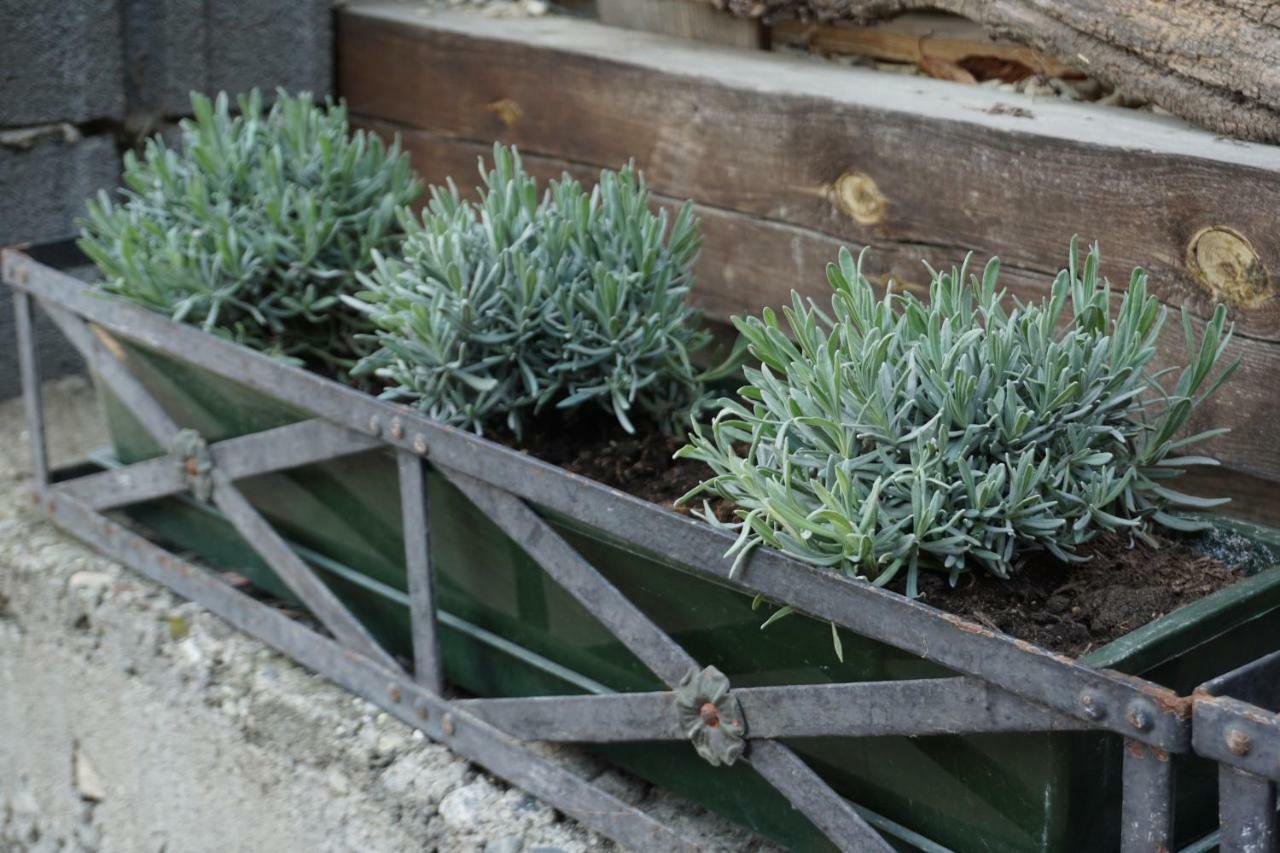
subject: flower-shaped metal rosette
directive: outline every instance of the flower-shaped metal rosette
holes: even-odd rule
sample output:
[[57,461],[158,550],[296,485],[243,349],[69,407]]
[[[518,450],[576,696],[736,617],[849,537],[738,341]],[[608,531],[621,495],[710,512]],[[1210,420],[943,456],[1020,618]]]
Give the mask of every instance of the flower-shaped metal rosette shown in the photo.
[[713,766],[731,765],[744,753],[746,726],[740,703],[731,692],[728,678],[713,665],[701,670],[690,670],[675,689],[676,710],[681,728],[701,757]]
[[195,498],[206,503],[211,500],[213,488],[213,462],[205,440],[195,429],[182,429],[174,436],[171,446],[171,453],[176,457]]

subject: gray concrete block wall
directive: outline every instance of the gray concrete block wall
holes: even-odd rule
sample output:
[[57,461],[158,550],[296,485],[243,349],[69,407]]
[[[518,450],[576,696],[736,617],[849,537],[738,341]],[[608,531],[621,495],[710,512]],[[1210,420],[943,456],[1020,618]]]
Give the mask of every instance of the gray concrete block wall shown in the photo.
[[0,11],[0,126],[10,127],[62,122],[83,123],[98,119],[122,119],[125,112],[124,71],[119,0],[3,0]]
[[[86,197],[118,183],[121,151],[189,112],[190,90],[240,92],[256,87],[271,93],[276,87],[329,94],[332,76],[331,0],[0,0],[0,219],[0,245],[51,240],[73,235]],[[0,400],[18,394],[11,301],[8,292],[0,294]],[[78,361],[59,338],[41,330],[39,355],[46,378],[77,367]]]
[[124,52],[128,60],[125,87],[130,110],[136,116],[171,117],[189,112],[189,91],[240,93],[256,87],[270,93],[274,88],[328,94],[332,83],[332,33],[330,0],[273,0],[249,3],[238,0],[175,0],[159,5],[152,0],[125,0]]
[[[0,131],[0,245],[50,240],[73,235],[83,210],[84,199],[102,189],[109,189],[117,184],[120,169],[115,137],[109,133],[85,137],[71,124],[64,124]],[[37,351],[43,377],[51,378],[83,369],[80,358],[48,321],[38,315],[36,329]],[[0,368],[0,400],[17,395],[20,391],[14,344],[16,337],[11,294],[7,287],[0,290]]]
[[114,187],[118,182],[120,158],[113,135],[102,134],[85,137],[71,124],[62,124],[31,130],[0,130],[0,180],[5,202],[0,207],[0,244],[46,240],[74,233],[76,220],[82,215],[85,199],[100,189]]

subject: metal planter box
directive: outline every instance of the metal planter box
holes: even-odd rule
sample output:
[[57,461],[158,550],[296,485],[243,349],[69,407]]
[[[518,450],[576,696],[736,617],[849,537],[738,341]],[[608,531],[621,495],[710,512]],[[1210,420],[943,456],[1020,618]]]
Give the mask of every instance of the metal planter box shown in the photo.
[[[452,719],[487,723],[518,739],[589,742],[632,771],[799,848],[871,849],[872,826],[899,847],[970,850],[1151,850],[1196,839],[1214,827],[1216,767],[1190,754],[1190,692],[1195,686],[1280,645],[1280,568],[1272,569],[1153,622],[1076,662],[894,595],[764,551],[730,579],[722,532],[131,306],[103,300],[49,267],[9,252],[5,279],[35,297],[92,360],[101,378],[119,469],[45,488],[47,509],[75,533],[84,511],[120,508],[165,540],[288,598],[300,598],[340,642],[383,668],[399,666],[381,650],[416,661],[416,688],[401,675],[373,699],[463,751]],[[670,712],[693,661],[727,675],[736,712],[751,743],[744,762],[712,768],[684,742]],[[200,434],[205,455],[185,454],[185,486],[201,492],[199,477],[213,476],[214,508],[173,489],[175,461],[162,441],[166,420]],[[783,620],[763,632],[749,601],[757,593],[813,616]],[[664,848],[636,839],[633,818],[603,819],[557,801],[567,811],[636,846]],[[442,678],[477,697],[592,696],[591,700],[455,701],[438,706]],[[305,566],[293,569],[252,519],[259,512]],[[326,658],[316,668],[368,695],[362,680]],[[845,663],[835,660],[827,620],[841,625]],[[265,435],[276,456],[233,453]],[[318,578],[346,609],[344,617],[308,584]],[[306,663],[310,658],[283,640],[275,640]],[[164,560],[141,561],[163,576]]]

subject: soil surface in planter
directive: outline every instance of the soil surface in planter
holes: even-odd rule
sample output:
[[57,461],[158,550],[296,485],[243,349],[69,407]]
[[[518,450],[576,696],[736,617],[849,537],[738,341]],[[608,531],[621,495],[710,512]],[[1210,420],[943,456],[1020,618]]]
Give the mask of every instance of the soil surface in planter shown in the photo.
[[[1156,534],[1157,547],[1119,535],[1105,535],[1081,549],[1088,561],[1067,566],[1042,551],[1025,555],[1008,581],[980,572],[969,573],[952,589],[945,573],[921,572],[920,599],[931,605],[1059,653],[1079,657],[1163,615],[1240,580],[1241,574],[1222,562],[1195,549],[1189,538]],[[568,427],[535,424],[523,442],[504,435],[496,439],[569,471],[688,515],[690,508],[673,506],[675,501],[712,473],[703,463],[671,458],[685,440],[665,435],[645,424],[637,424],[637,434],[629,435],[605,418],[588,415]],[[733,520],[732,506],[717,499],[711,503],[721,520]],[[903,593],[902,582],[890,587]]]

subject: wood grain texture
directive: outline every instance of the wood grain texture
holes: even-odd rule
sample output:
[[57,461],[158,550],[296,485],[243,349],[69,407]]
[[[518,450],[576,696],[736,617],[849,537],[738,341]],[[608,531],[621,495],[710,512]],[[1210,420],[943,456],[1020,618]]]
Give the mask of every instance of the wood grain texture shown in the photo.
[[1069,62],[1078,60],[1093,77],[1155,103],[1198,124],[1238,138],[1266,142],[1280,142],[1280,13],[1274,3],[1259,0],[1073,0],[1065,3],[1046,0],[703,0],[750,17],[795,16],[866,23],[921,9],[946,11],[979,22],[992,31]]
[[923,12],[907,14],[877,25],[854,25],[847,22],[821,23],[814,21],[782,20],[767,28],[772,46],[785,45],[813,49],[825,54],[853,54],[885,61],[917,64],[929,57],[954,62],[974,57],[992,57],[1017,62],[1036,72],[1051,76],[1061,76],[1078,72],[1078,67],[1060,61],[1018,43],[988,38],[982,26],[957,16]]
[[728,14],[710,5],[679,0],[595,0],[599,19],[605,25],[668,35],[711,43],[748,48],[759,48],[763,46],[763,28],[756,19]]
[[[1008,97],[986,89],[825,65],[761,52],[736,51],[563,19],[495,20],[463,15],[405,18],[395,5],[344,10],[339,19],[339,86],[354,112],[472,141],[502,139],[526,150],[598,167],[637,161],[657,191],[770,221],[799,226],[851,244],[930,246],[999,255],[1008,266],[1048,273],[1058,268],[1071,234],[1102,241],[1109,274],[1125,282],[1132,266],[1144,265],[1160,298],[1206,318],[1220,297],[1233,300],[1238,332],[1254,339],[1280,341],[1280,244],[1274,211],[1280,210],[1280,149],[1221,140],[1167,118],[1064,102],[1030,103],[1031,118],[1010,114]],[[1257,260],[1246,277],[1231,262],[1209,264],[1208,286],[1188,266],[1188,245],[1203,229],[1220,225],[1245,238]]]
[[[714,322],[788,302],[792,289],[823,304],[830,298],[824,268],[834,258],[843,242],[816,230],[704,205],[695,205],[704,238],[692,300]],[[1280,376],[1280,346],[1238,337],[1231,345],[1229,355],[1243,359],[1236,376],[1196,413],[1192,429],[1201,430],[1220,425],[1232,426],[1233,432],[1201,447],[1218,458],[1250,488],[1242,491],[1232,488],[1236,475],[1205,481],[1203,491],[1216,495],[1238,493],[1252,501],[1265,493],[1265,483],[1280,480],[1280,442],[1274,437],[1277,410],[1274,377]],[[398,135],[419,174],[430,184],[443,185],[450,177],[471,198],[480,182],[479,161],[491,155],[491,143],[458,138],[358,116],[357,124],[390,140]],[[937,267],[960,263],[965,252],[957,249],[888,241],[871,245],[866,270],[880,284],[892,278],[896,289],[925,293],[928,279],[923,260]],[[568,174],[589,186],[598,174],[598,166],[526,152],[523,156],[527,170],[542,182]],[[1026,300],[1044,297],[1052,275],[1005,265],[1001,282],[1016,297]],[[1162,358],[1167,364],[1184,361],[1181,334],[1172,316],[1161,342]],[[656,202],[674,209],[682,199],[658,192]],[[1255,507],[1243,507],[1247,516],[1260,517]]]

